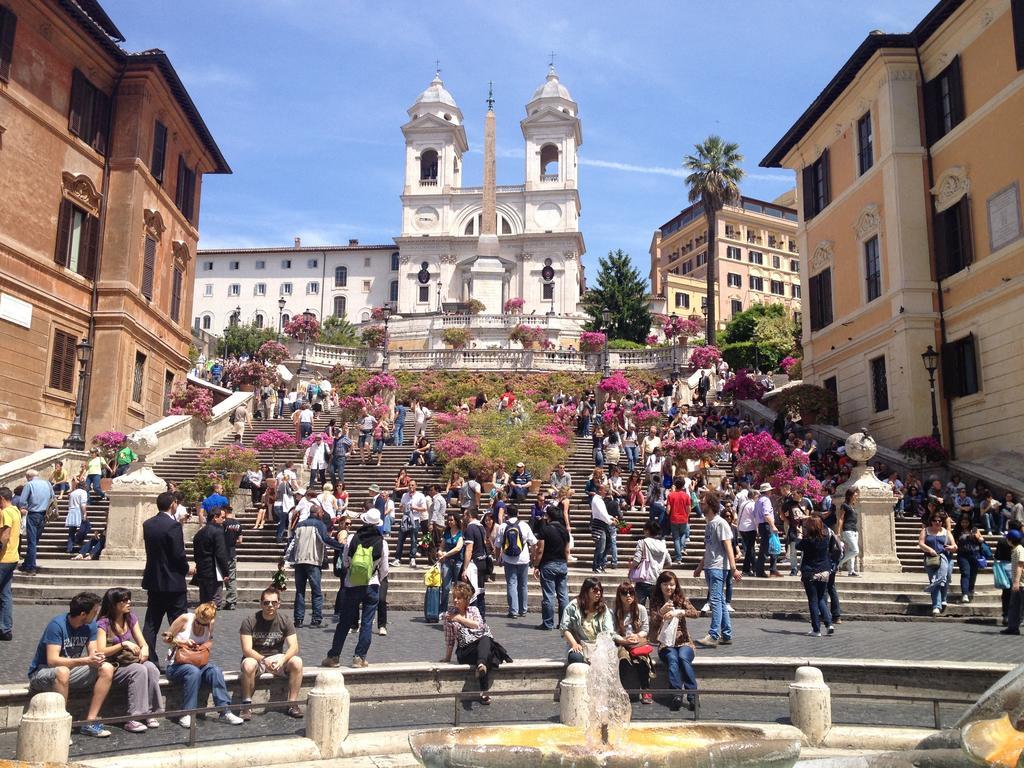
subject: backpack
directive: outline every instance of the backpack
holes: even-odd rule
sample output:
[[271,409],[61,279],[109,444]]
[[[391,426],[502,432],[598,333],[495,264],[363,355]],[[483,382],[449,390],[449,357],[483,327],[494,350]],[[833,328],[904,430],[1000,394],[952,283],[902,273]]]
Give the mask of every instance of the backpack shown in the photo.
[[522,535],[518,523],[508,525],[503,535],[502,546],[502,554],[510,558],[518,558],[522,552],[523,546]]
[[351,551],[350,562],[347,573],[349,582],[353,586],[365,586],[369,584],[375,568],[374,564],[379,555],[379,542],[367,548],[359,539],[355,539]]

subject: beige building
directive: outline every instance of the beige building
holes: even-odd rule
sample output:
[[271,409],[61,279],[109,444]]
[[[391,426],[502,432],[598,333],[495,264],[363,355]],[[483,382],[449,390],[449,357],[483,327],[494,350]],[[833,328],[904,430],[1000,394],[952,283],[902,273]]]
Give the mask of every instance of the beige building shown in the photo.
[[171,387],[183,379],[189,363],[191,309],[202,175],[231,172],[167,56],[158,49],[129,54],[119,44],[125,39],[95,0],[0,0],[0,464],[45,446],[60,446],[71,430],[80,384],[76,347],[85,338],[93,350],[84,393],[84,439],[104,430],[130,431],[162,417]]
[[[795,317],[800,311],[801,293],[798,250],[796,240],[797,214],[790,194],[771,203],[743,196],[738,206],[725,206],[717,218],[717,295],[716,315],[720,329],[736,314],[755,304],[783,303]],[[700,314],[702,304],[693,302],[695,296],[704,297],[706,292],[707,225],[701,204],[697,203],[686,208],[655,231],[650,248],[652,294],[666,298],[667,311],[677,314]],[[703,286],[698,293],[694,290],[698,282]],[[669,280],[677,276],[685,280]]]
[[941,0],[909,34],[871,33],[762,162],[765,167],[787,167],[799,172],[802,209],[797,236],[805,281],[803,332],[805,378],[834,390],[838,394],[840,427],[867,426],[880,441],[894,447],[909,437],[932,433],[928,375],[920,357],[930,345],[941,353],[937,377],[939,422],[943,444],[964,460],[1018,448],[1024,428],[1024,344],[1019,327],[1024,319],[1024,246],[1020,187],[1024,169],[1024,2],[1005,0]]

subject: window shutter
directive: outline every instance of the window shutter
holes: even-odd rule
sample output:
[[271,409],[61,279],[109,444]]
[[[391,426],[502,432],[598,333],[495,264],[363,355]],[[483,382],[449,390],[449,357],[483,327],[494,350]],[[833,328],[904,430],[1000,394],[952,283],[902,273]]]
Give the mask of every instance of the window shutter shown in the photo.
[[934,247],[935,257],[935,273],[938,280],[944,279],[948,274],[948,249],[947,245],[948,229],[946,223],[946,218],[948,211],[934,214],[933,221]]
[[84,123],[84,114],[86,109],[87,83],[81,72],[75,69],[73,73],[71,93],[70,97],[69,128],[70,132],[77,136],[82,136],[86,127]]
[[172,282],[172,290],[170,310],[170,316],[173,322],[179,322],[183,276],[182,269],[176,266],[173,271]]
[[823,207],[828,205],[831,200],[830,179],[830,161],[828,148],[823,150],[819,160],[823,182],[824,196]]
[[68,264],[68,257],[70,230],[73,208],[72,204],[66,199],[62,198],[59,209],[57,227],[57,238],[55,250],[55,262],[60,265],[66,267]]
[[156,121],[154,128],[153,150],[151,156],[150,168],[151,174],[158,182],[162,184],[164,175],[167,129],[161,122]]
[[831,270],[827,269],[819,275],[821,283],[820,287],[822,299],[822,328],[829,325],[833,322],[832,291]]
[[56,330],[54,334],[54,341],[51,355],[49,385],[52,388],[68,392],[72,391],[75,357],[75,337],[63,331]]
[[10,10],[4,7],[0,7],[0,79],[7,81],[10,78],[16,22],[18,18]]
[[925,83],[923,90],[926,142],[929,147],[941,137],[941,75]]
[[146,237],[145,242],[141,286],[141,292],[147,299],[151,301],[153,296],[153,287],[156,256],[156,240],[150,237]]
[[179,211],[184,212],[184,198],[185,180],[187,173],[187,169],[183,155],[179,155],[175,194],[175,204]]
[[813,184],[814,180],[813,173],[813,164],[807,166],[802,169],[802,181],[803,209],[805,221],[812,219],[814,215],[813,198]]
[[1015,52],[1016,66],[1018,70],[1024,70],[1024,0],[1011,0],[1011,12],[1013,36]]
[[110,105],[110,98],[99,89],[93,91],[92,126],[89,136],[91,146],[98,152],[105,155],[107,151]]
[[956,343],[946,343],[941,346],[941,370],[943,390],[946,398],[960,397],[963,393],[963,384],[957,362]]
[[973,246],[969,197],[965,194],[956,205],[955,214],[958,218],[958,229],[960,253],[960,263],[957,269],[962,269],[973,263]]
[[79,263],[79,274],[89,279],[94,279],[97,267],[100,233],[99,218],[87,215],[84,220],[82,239],[84,244],[84,251]]
[[951,102],[952,122],[954,126],[963,120],[965,116],[965,110],[962,78],[960,57],[956,55],[945,71],[948,78],[948,84]]

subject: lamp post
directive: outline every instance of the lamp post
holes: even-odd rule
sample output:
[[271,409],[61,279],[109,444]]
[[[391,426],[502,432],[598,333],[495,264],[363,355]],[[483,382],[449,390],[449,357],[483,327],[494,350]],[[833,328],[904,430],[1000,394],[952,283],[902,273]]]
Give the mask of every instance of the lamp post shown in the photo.
[[283,296],[278,300],[279,314],[278,339],[280,342],[283,338],[283,314],[287,301]]
[[932,427],[932,431],[931,436],[937,440],[941,440],[938,424],[935,385],[935,372],[938,366],[938,353],[934,350],[932,345],[928,345],[925,352],[921,355],[925,367],[929,375],[931,407]]
[[[308,337],[304,333],[302,343],[302,357],[299,368],[297,372],[300,373],[308,372],[306,366],[306,356]],[[315,318],[314,313],[308,309],[302,313],[303,318],[307,321],[307,324]]]
[[442,312],[442,291],[443,285],[442,280],[439,279],[437,282],[437,310],[439,314]]
[[83,451],[85,446],[82,431],[83,407],[86,373],[91,357],[92,347],[87,337],[83,338],[76,346],[76,357],[79,364],[79,378],[74,417],[69,435],[63,442],[63,447],[72,450]]
[[390,301],[382,306],[381,311],[384,327],[384,346],[382,360],[382,372],[387,372],[389,368],[389,322],[392,311]]
[[603,376],[606,378],[610,376],[610,363],[608,347],[608,340],[609,328],[611,317],[611,312],[608,308],[604,308],[601,313],[602,321],[602,328],[604,331],[604,348],[603,353],[604,357]]

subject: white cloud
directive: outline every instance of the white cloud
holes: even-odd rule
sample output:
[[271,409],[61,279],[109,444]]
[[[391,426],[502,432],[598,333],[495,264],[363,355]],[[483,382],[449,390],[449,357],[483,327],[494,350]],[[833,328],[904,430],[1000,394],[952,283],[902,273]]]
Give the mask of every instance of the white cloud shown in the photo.
[[660,166],[645,166],[614,161],[610,161],[588,158],[579,158],[579,164],[581,165],[620,171],[631,173],[636,173],[662,175],[680,178],[685,177],[686,173],[682,168],[672,168]]

